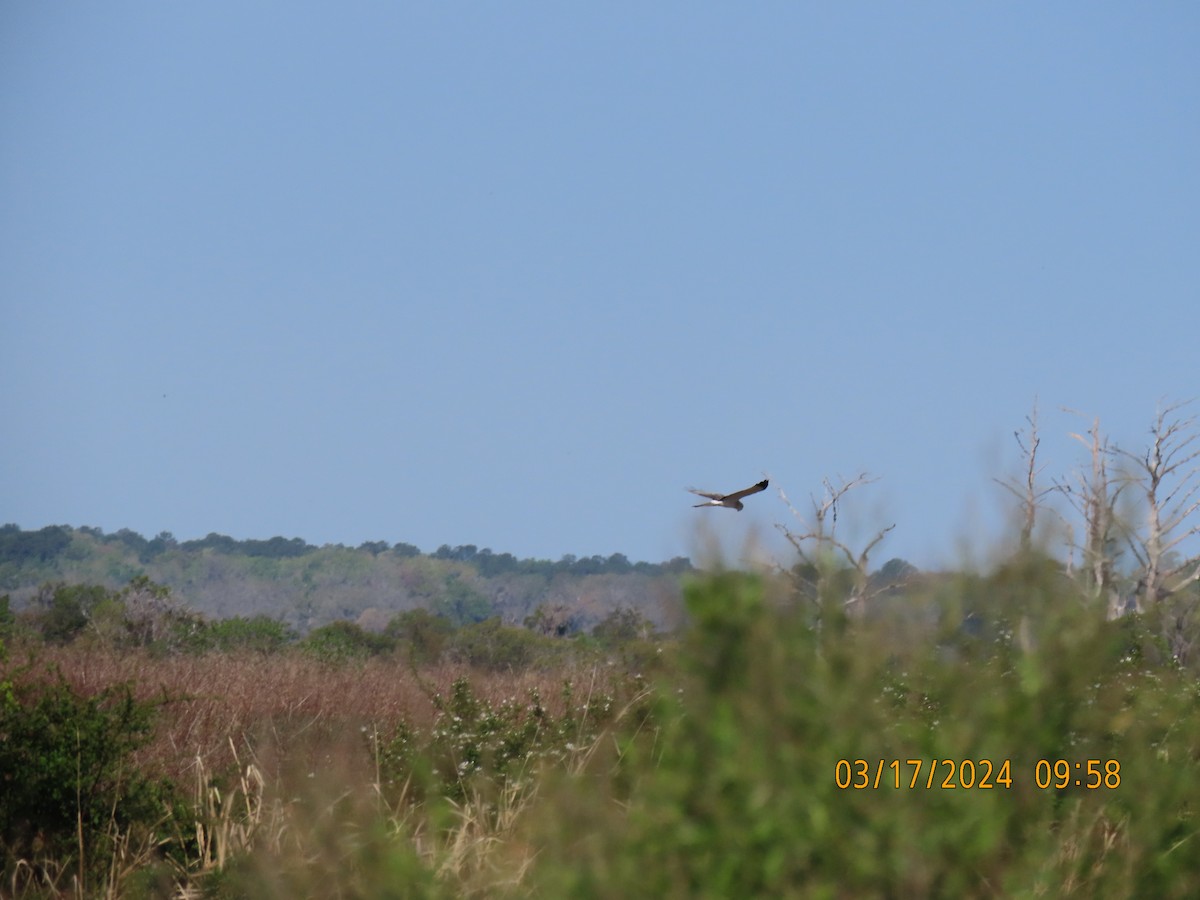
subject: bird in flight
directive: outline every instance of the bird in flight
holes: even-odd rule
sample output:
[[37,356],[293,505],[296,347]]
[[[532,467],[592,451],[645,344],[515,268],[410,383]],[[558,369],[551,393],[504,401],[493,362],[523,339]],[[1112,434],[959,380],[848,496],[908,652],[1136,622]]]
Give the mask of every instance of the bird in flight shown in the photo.
[[709,498],[707,502],[693,505],[695,507],[721,507],[733,509],[740,511],[744,508],[742,498],[765,490],[768,486],[769,480],[765,479],[760,482],[748,488],[729,494],[720,494],[701,491],[690,487],[686,490],[703,497]]

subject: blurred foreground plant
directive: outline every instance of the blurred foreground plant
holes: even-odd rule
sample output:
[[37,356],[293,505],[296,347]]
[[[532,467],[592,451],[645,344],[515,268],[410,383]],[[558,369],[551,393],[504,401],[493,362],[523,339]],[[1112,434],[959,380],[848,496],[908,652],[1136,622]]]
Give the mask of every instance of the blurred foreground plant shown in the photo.
[[[776,603],[763,579],[730,572],[690,586],[686,598],[693,622],[681,652],[684,669],[678,692],[664,688],[656,716],[665,727],[651,751],[599,759],[588,776],[561,780],[530,827],[543,851],[529,877],[547,896],[768,897],[1069,895],[1086,896],[1193,896],[1200,892],[1200,866],[1193,852],[1200,799],[1198,687],[1170,665],[1152,665],[1153,640],[1129,623],[1115,623],[1081,605],[1066,582],[1044,567],[1020,562],[962,587],[993,616],[1002,615],[1015,626],[978,637],[963,629],[951,603],[940,628],[901,633],[888,623],[826,618],[818,634],[794,605]],[[944,764],[935,783],[910,784],[910,760],[941,761],[1008,764],[1012,786],[943,787]],[[1115,760],[1120,785],[1091,791],[1073,783],[1089,759]],[[862,788],[837,786],[837,762],[861,760],[883,778]],[[1082,763],[1065,787],[1036,785],[1037,761]]]

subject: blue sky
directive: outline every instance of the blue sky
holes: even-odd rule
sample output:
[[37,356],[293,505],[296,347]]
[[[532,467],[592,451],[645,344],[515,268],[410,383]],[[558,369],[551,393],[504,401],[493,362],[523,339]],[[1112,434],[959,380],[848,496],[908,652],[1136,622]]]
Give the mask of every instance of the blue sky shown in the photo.
[[[664,4],[114,3],[76,5],[7,3],[0,15],[0,519],[33,528],[53,523],[244,538],[301,537],[313,543],[409,542],[429,551],[446,542],[551,559],[618,552],[647,561],[696,552],[700,521],[730,548],[791,519],[774,486],[802,506],[826,476],[877,475],[844,517],[864,531],[897,523],[878,553],[936,567],[993,538],[1007,501],[991,479],[1016,472],[1015,430],[1039,396],[1047,479],[1081,460],[1067,433],[1086,423],[1058,411],[1066,405],[1096,416],[1119,445],[1141,447],[1159,401],[1200,395],[1200,9],[1191,4]],[[765,474],[773,486],[742,513],[694,509],[684,486],[736,490]]]

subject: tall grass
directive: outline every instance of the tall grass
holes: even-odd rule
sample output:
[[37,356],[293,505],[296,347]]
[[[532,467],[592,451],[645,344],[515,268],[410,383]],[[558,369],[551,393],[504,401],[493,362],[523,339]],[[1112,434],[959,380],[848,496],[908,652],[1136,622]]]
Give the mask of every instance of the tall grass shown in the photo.
[[[662,694],[664,731],[652,749],[601,771],[592,783],[571,780],[536,818],[542,854],[531,881],[549,896],[646,896],[1195,896],[1200,889],[1196,844],[1200,795],[1198,693],[1194,680],[1171,667],[1146,664],[1154,643],[1131,622],[1107,623],[1100,611],[1088,610],[1055,574],[1036,564],[1010,567],[974,584],[996,630],[980,637],[964,634],[956,604],[945,605],[943,620],[916,637],[885,621],[851,622],[829,609],[819,634],[802,623],[794,607],[773,608],[763,582],[730,574],[693,588],[687,597],[694,624],[685,639],[682,695]],[[1011,770],[1011,786],[967,787],[961,761],[971,761],[975,786],[985,763]],[[1092,791],[1080,786],[1089,759],[1119,763],[1119,777]],[[916,766],[907,760],[954,760],[959,777],[912,781]],[[1037,786],[1038,759],[1070,764],[1068,784]],[[866,760],[865,787],[838,787],[838,761]]]
[[986,575],[926,582],[906,595],[880,599],[865,617],[849,619],[832,603],[819,622],[774,579],[728,572],[697,581],[686,590],[689,623],[653,674],[613,667],[510,675],[439,666],[415,672],[402,662],[377,660],[337,668],[299,657],[110,658],[55,650],[53,658],[80,691],[133,679],[145,698],[166,698],[160,728],[138,759],[193,786],[159,834],[165,846],[140,850],[141,870],[113,876],[110,896],[320,897],[712,897],[991,896],[1184,897],[1200,895],[1197,811],[1200,807],[1200,691],[1136,617],[1109,623],[1052,564],[1029,557]]
[[98,646],[37,647],[38,664],[61,672],[68,683],[87,696],[115,685],[130,684],[139,699],[161,703],[164,709],[153,738],[137,757],[141,764],[174,778],[190,779],[198,760],[211,772],[223,773],[237,767],[237,751],[253,747],[262,755],[266,746],[292,743],[307,746],[313,736],[363,732],[368,727],[387,732],[401,724],[428,730],[439,715],[436,697],[451,694],[454,682],[468,676],[483,701],[496,704],[538,690],[555,713],[560,713],[560,686],[566,681],[592,681],[596,668],[566,667],[554,671],[474,672],[466,665],[423,665],[418,672],[400,658],[374,658],[342,665],[327,664],[300,653],[259,654],[255,653],[163,656],[136,650],[111,651]]

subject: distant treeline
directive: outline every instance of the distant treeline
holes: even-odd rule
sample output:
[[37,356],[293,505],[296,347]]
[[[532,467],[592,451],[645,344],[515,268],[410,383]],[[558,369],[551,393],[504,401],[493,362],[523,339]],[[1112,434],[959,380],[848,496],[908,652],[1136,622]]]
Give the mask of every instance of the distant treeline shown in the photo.
[[[134,553],[144,564],[171,550],[196,551],[211,550],[222,554],[272,559],[298,558],[324,549],[298,537],[240,540],[214,532],[201,539],[178,541],[170,532],[164,531],[149,539],[128,528],[107,534],[100,528],[84,526],[77,529],[58,525],[27,531],[11,523],[0,526],[0,565],[10,562],[19,566],[32,562],[48,562],[68,550],[74,529],[103,543],[121,545]],[[519,574],[552,575],[562,573],[577,575],[640,573],[649,575],[680,574],[692,570],[690,560],[679,556],[664,563],[632,562],[622,553],[583,557],[567,554],[557,561],[517,557],[508,552],[498,553],[472,544],[453,546],[443,544],[431,554],[423,554],[417,546],[403,542],[367,541],[355,548],[377,556],[387,552],[403,559],[426,555],[436,559],[470,563],[483,577],[514,573]],[[352,549],[336,543],[336,549]]]
[[13,524],[0,526],[0,593],[9,593],[15,610],[27,605],[45,584],[96,585],[115,590],[141,576],[168,587],[181,602],[206,617],[219,619],[260,615],[283,621],[303,634],[334,621],[348,620],[378,631],[399,613],[422,608],[459,625],[496,618],[515,626],[537,616],[542,628],[571,634],[590,629],[618,610],[633,609],[660,628],[671,626],[677,614],[682,578],[693,570],[688,558],[677,558],[664,563],[631,562],[625,555],[578,557],[567,555],[556,561],[525,559],[473,545],[443,546],[429,554],[408,543],[366,542],[355,548],[333,543],[318,547],[299,538],[237,539],[214,532],[201,539],[180,541],[167,531],[148,539],[129,528],[110,533],[98,528],[55,525],[30,531]]

